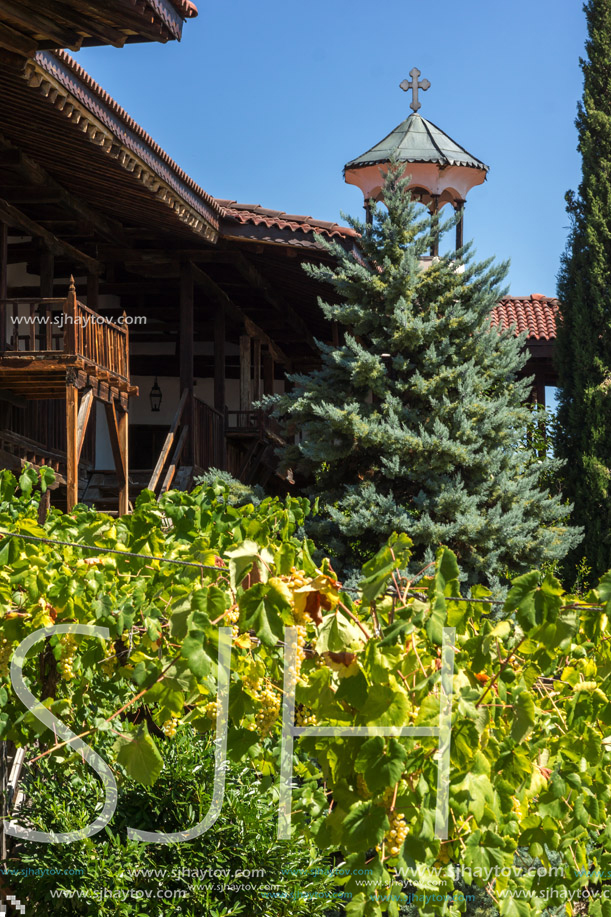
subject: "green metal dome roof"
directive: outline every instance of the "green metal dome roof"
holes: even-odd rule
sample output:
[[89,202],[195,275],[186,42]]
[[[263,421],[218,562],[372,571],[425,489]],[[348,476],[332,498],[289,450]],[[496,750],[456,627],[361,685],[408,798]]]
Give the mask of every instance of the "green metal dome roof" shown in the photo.
[[368,151],[346,165],[344,171],[355,168],[388,162],[394,157],[400,162],[423,163],[430,162],[445,165],[465,166],[487,171],[489,167],[471,155],[431,122],[423,118],[418,113],[413,113],[384,139]]

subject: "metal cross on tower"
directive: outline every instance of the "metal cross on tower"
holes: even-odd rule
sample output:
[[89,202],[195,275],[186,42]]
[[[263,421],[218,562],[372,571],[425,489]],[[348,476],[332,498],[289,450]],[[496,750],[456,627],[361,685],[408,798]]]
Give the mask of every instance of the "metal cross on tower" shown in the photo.
[[418,111],[421,105],[418,99],[418,94],[419,90],[425,91],[429,89],[431,84],[427,79],[420,81],[419,80],[422,71],[414,67],[410,72],[411,82],[406,79],[400,83],[400,88],[407,92],[411,89],[413,94],[412,103],[411,101],[410,106],[414,112]]

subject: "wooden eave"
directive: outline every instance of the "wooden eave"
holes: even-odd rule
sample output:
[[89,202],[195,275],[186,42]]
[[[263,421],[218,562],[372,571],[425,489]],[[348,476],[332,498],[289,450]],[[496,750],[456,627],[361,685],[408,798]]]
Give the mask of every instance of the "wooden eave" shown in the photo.
[[0,67],[0,134],[42,167],[62,186],[107,218],[213,244],[217,239],[220,208],[173,163],[137,125],[122,118],[123,113],[110,98],[104,99],[80,76],[81,68],[72,68],[64,55],[41,54],[24,65]]
[[122,48],[126,43],[177,40],[181,38],[184,19],[197,13],[193,6],[178,0],[105,0],[101,3],[93,3],[89,0],[0,0],[0,47],[25,57],[31,57],[39,50],[68,48],[75,51],[84,46],[110,45]]

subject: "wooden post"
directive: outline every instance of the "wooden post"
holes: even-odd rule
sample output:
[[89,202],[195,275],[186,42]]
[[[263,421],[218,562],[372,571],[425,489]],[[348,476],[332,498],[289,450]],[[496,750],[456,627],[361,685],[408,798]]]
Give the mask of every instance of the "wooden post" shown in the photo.
[[77,336],[76,320],[77,314],[77,302],[75,285],[73,276],[71,277],[69,290],[64,309],[64,353],[73,354],[77,352],[76,348]]
[[[179,348],[180,390],[181,396],[186,389],[188,395],[183,414],[185,424],[193,431],[193,400],[194,378],[194,286],[193,267],[190,262],[183,262],[180,268],[180,315]],[[193,450],[190,435],[184,447],[184,457],[186,465],[191,463]]]
[[214,406],[217,411],[224,413],[226,401],[226,323],[226,316],[225,309],[221,304],[216,309],[214,328]]
[[67,458],[67,512],[71,512],[78,501],[78,390],[76,386],[76,379],[73,371],[69,370],[66,375],[66,422],[67,444],[66,448]]
[[216,309],[214,328],[214,408],[224,416],[220,426],[222,439],[219,445],[221,470],[226,470],[227,460],[226,433],[226,351],[226,312],[224,304],[219,304]]
[[263,358],[263,393],[266,395],[270,395],[274,394],[274,381],[275,369],[273,357],[269,351],[266,351]]
[[[54,256],[48,249],[44,248],[41,254],[40,273],[40,294],[42,298],[52,298],[54,290]],[[51,316],[49,312],[41,307],[41,318],[44,317],[48,319],[46,325],[40,329],[40,333],[41,342],[40,349],[48,351],[52,350],[52,327],[50,322]]]
[[127,436],[128,432],[127,411],[121,408],[117,411],[116,401],[112,400],[105,405],[110,441],[117,475],[119,483],[119,515],[125,515],[129,510],[128,487],[128,445]]
[[254,380],[253,391],[253,401],[258,401],[261,396],[261,341],[258,339],[253,339],[253,376]]
[[240,411],[249,411],[251,404],[251,337],[243,334],[240,338]]
[[6,328],[6,305],[4,301],[8,295],[8,228],[6,223],[0,221],[0,352],[4,352],[6,348],[7,329]]
[[124,479],[119,490],[119,504],[118,508],[120,516],[125,515],[129,512],[129,418],[128,409],[118,411],[118,424],[119,444],[122,457],[124,473]]
[[41,254],[40,265],[40,293],[42,298],[52,298],[54,291],[54,255],[47,249],[43,249]]
[[78,413],[77,424],[77,462],[79,462],[83,447],[88,424],[92,409],[94,400],[93,390],[89,387],[81,397],[81,401]]
[[537,374],[535,379],[536,393],[536,402],[545,409],[546,404],[545,387],[545,383],[544,378],[541,374]]
[[99,275],[94,273],[89,273],[87,279],[87,307],[95,311],[98,311],[99,296]]

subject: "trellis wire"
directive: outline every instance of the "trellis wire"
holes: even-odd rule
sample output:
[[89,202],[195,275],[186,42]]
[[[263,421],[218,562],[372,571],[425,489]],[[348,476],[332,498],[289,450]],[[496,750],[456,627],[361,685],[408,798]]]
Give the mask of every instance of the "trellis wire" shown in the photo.
[[[115,554],[122,557],[131,557],[149,561],[154,560],[161,562],[190,567],[194,567],[200,570],[209,570],[219,572],[228,572],[229,568],[225,566],[214,566],[179,560],[167,557],[124,551],[79,543],[46,538],[14,532],[5,531],[0,529],[1,536],[21,538],[25,540],[54,545],[81,548],[99,553]],[[475,598],[451,596],[445,596],[446,600],[451,601],[505,606],[505,602],[501,600],[496,600],[489,598]],[[586,608],[604,608],[602,604],[581,603],[573,607]],[[342,587],[342,591],[359,594],[359,589],[355,587]],[[383,594],[394,598],[398,592],[390,591]],[[416,596],[422,596],[424,593],[410,593]]]

